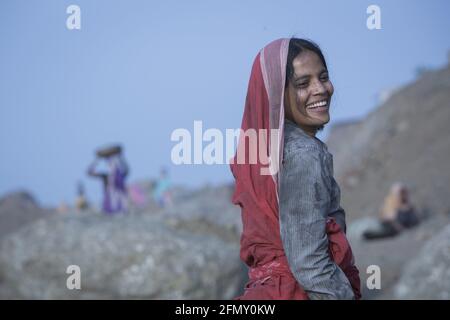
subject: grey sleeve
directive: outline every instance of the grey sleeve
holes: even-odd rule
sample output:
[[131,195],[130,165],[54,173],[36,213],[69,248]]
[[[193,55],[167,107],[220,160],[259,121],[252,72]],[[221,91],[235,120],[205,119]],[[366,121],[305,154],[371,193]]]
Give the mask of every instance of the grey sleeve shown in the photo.
[[344,233],[346,232],[345,211],[340,205],[340,189],[337,183],[333,177],[331,177],[332,185],[332,189],[331,200],[329,216],[335,218],[336,221],[339,225]]
[[326,221],[331,199],[330,187],[325,172],[320,150],[316,148],[300,148],[286,158],[282,169],[279,195],[280,225],[281,238],[291,271],[311,299],[354,299],[354,294],[348,279],[340,268],[330,258],[328,250],[328,238],[326,232]]

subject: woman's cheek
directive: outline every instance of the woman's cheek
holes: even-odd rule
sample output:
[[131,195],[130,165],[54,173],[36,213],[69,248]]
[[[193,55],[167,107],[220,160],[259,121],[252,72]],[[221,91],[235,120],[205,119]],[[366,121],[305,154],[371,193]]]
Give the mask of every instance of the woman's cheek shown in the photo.
[[297,94],[297,98],[296,100],[298,108],[302,110],[306,110],[306,104],[307,96],[305,90],[299,90]]

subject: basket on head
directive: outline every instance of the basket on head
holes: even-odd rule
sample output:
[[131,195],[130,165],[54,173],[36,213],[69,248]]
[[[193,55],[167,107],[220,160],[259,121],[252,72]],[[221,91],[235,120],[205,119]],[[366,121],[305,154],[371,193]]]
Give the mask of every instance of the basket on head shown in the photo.
[[107,158],[117,154],[120,154],[122,151],[122,147],[119,145],[114,145],[110,146],[104,147],[97,149],[96,154],[98,157]]

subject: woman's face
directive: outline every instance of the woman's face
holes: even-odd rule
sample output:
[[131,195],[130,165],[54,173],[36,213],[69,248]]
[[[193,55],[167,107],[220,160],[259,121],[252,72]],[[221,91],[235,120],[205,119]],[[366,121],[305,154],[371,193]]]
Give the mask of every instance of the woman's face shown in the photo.
[[317,54],[309,50],[304,50],[293,61],[293,67],[294,73],[286,89],[284,98],[286,116],[311,135],[315,135],[316,131],[330,121],[329,109],[330,103],[334,90],[333,86],[328,76],[328,72]]

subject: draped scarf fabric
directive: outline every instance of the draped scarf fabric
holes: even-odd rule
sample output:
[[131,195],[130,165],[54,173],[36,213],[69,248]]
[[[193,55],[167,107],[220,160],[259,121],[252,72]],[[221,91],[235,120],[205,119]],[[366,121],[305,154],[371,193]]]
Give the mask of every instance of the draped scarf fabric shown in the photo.
[[[232,199],[233,203],[241,207],[243,227],[240,256],[249,268],[249,281],[246,286],[244,295],[235,299],[308,299],[307,295],[290,271],[281,240],[278,212],[278,203],[279,167],[282,163],[283,150],[284,108],[284,94],[287,57],[290,39],[279,39],[270,43],[257,54],[253,64],[249,82],[237,151],[230,165],[235,181],[235,190]],[[338,225],[330,218],[327,230],[330,240],[330,254],[334,260],[341,260],[342,267],[352,271],[352,286],[359,296],[359,279],[353,268],[353,257],[350,247]],[[247,135],[242,134],[250,130],[256,130],[258,139],[257,148],[253,148]],[[258,156],[256,162],[250,162],[255,152]],[[269,161],[265,161],[261,154],[267,155]],[[245,162],[239,162],[244,156]]]

